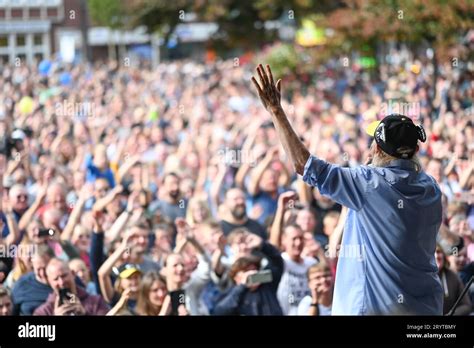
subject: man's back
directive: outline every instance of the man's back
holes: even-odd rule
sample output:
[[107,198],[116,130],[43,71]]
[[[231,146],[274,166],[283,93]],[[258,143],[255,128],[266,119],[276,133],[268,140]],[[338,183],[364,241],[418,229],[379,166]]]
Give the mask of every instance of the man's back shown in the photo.
[[441,193],[435,181],[423,172],[418,173],[414,169],[413,163],[407,160],[395,160],[385,167],[362,166],[352,169],[339,167],[314,158],[306,164],[304,180],[318,186],[321,193],[350,208],[344,231],[344,235],[339,255],[332,314],[338,315],[397,314],[442,315],[442,290],[434,257],[436,237],[441,221]]

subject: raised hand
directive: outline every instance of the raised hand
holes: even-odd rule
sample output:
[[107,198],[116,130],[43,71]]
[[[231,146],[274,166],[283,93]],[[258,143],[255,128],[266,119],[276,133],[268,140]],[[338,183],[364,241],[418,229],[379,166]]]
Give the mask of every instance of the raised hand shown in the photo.
[[39,188],[37,192],[36,199],[41,202],[44,200],[47,194],[48,189],[49,185],[49,183],[45,181]]
[[189,226],[184,218],[180,217],[177,217],[175,220],[175,224],[177,232],[177,234],[183,237],[186,237],[188,233],[189,229]]
[[131,212],[134,210],[136,203],[138,200],[139,192],[137,191],[132,191],[128,198],[126,210],[130,212]]
[[292,191],[287,191],[283,193],[278,197],[279,203],[280,204],[284,207],[291,201],[296,201],[298,198],[296,192]]
[[271,70],[269,66],[270,65],[266,65],[266,72],[263,67],[260,63],[256,69],[257,73],[259,77],[259,82],[252,76],[252,81],[256,88],[262,103],[267,110],[270,111],[281,107],[281,79],[278,80],[275,85],[273,78]]
[[249,249],[259,249],[263,242],[263,239],[259,236],[253,233],[248,232],[246,236],[245,241]]

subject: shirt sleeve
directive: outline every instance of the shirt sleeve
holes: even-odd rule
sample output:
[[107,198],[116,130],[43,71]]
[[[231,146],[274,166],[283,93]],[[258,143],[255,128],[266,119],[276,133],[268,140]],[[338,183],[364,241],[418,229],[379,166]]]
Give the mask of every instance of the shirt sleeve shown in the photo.
[[241,305],[242,299],[248,290],[244,285],[236,285],[229,290],[226,295],[220,298],[217,303],[211,314],[214,315],[221,316],[232,315],[236,315],[240,314],[239,311]]
[[310,185],[318,188],[321,194],[327,196],[338,203],[357,211],[361,209],[364,204],[366,192],[371,184],[372,172],[366,167],[362,167],[350,168],[332,164],[310,155],[304,167],[303,180]]
[[268,260],[268,264],[265,268],[271,270],[273,279],[271,285],[276,289],[278,288],[284,269],[284,262],[280,252],[278,249],[269,243],[264,241],[262,244],[261,251],[265,256]]

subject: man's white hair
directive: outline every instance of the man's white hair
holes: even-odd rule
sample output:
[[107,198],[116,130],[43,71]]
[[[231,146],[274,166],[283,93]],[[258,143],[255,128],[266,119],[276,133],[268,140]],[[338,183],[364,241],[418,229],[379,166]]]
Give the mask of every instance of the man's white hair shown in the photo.
[[[372,145],[373,149],[373,154],[372,163],[374,166],[383,167],[387,165],[392,161],[400,158],[398,158],[390,155],[385,152],[379,147],[380,151],[375,150],[377,145],[374,141]],[[422,167],[421,163],[418,157],[415,153],[412,157],[408,159],[414,163],[416,167],[417,172],[421,171]],[[413,149],[406,147],[402,147],[397,150],[400,154],[407,153],[412,153]]]

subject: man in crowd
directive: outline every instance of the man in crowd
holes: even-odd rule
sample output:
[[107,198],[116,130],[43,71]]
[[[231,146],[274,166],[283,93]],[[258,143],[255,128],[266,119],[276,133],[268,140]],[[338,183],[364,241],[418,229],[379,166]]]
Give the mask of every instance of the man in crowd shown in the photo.
[[46,267],[49,262],[54,256],[54,252],[45,244],[38,244],[31,259],[33,268],[33,272],[28,273],[20,278],[16,283],[12,291],[12,298],[14,306],[14,313],[21,315],[32,315],[35,309],[45,302],[52,290],[48,282],[46,271]]
[[248,217],[246,212],[245,195],[241,189],[237,188],[233,188],[226,192],[224,204],[224,210],[221,222],[222,230],[226,236],[236,229],[242,227],[266,240],[267,238],[266,231],[260,223]]
[[159,196],[158,200],[150,204],[150,210],[154,212],[158,210],[169,221],[173,222],[179,217],[185,217],[186,209],[186,204],[185,200],[181,198],[180,185],[180,177],[175,173],[170,173],[164,174],[163,183],[159,190]]
[[45,316],[54,315],[58,316],[77,315],[105,315],[109,309],[102,297],[94,295],[89,295],[84,288],[76,285],[73,275],[67,263],[59,259],[53,258],[49,262],[46,268],[46,274],[48,282],[53,291],[48,297],[46,301],[34,311],[33,315],[41,315]]

